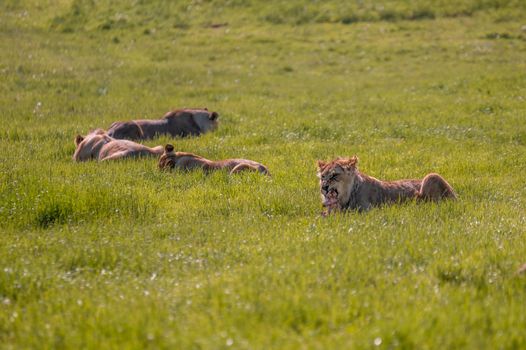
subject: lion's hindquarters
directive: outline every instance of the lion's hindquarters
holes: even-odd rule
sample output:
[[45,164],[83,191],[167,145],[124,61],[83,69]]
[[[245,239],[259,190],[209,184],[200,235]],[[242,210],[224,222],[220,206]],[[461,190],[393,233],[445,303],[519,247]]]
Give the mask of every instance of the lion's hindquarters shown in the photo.
[[431,173],[426,176],[422,181],[422,185],[418,197],[421,199],[435,201],[443,199],[456,199],[457,197],[453,189],[447,181],[441,176],[435,173]]
[[139,140],[145,138],[145,136],[140,126],[134,121],[128,122],[116,122],[112,124],[108,130],[107,134],[111,137],[117,139],[122,139]]

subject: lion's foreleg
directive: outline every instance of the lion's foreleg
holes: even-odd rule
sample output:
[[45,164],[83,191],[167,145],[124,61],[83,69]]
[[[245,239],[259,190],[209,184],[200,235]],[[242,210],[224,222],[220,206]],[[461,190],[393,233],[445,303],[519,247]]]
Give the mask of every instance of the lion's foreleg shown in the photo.
[[110,155],[101,159],[100,160],[100,161],[104,161],[120,159],[130,156],[130,153],[127,151],[120,151],[122,152],[117,152]]

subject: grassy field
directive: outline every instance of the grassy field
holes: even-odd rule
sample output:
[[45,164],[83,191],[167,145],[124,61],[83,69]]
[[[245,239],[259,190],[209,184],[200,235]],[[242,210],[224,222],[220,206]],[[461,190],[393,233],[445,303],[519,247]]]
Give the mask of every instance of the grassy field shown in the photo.
[[[317,348],[518,349],[526,346],[526,277],[516,273],[526,259],[526,2],[492,0],[347,2],[226,0],[202,1],[8,1],[0,4],[0,348],[116,348],[220,349]],[[193,139],[153,139],[147,145],[175,144],[177,150],[193,152],[209,158],[246,157],[269,166],[273,178],[251,173],[229,177],[226,173],[160,173],[153,158],[101,163],[73,164],[74,136],[119,120],[160,117],[173,107],[206,107],[221,113],[218,131]],[[441,173],[457,191],[460,201],[437,204],[408,204],[322,218],[315,160],[358,154],[361,171],[382,179],[421,177],[432,171]]]

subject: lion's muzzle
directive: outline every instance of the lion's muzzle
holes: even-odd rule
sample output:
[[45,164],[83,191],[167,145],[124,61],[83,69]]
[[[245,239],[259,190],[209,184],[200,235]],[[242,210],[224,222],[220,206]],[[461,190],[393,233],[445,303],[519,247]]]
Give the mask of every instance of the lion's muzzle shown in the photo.
[[325,190],[325,194],[323,194],[323,200],[322,205],[325,207],[334,207],[338,205],[338,194],[337,190],[333,189],[329,190]]

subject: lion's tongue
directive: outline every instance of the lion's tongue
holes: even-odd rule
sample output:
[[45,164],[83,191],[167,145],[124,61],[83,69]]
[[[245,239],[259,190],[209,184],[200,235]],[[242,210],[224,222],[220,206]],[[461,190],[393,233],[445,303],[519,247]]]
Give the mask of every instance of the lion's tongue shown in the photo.
[[336,203],[337,205],[337,194],[334,192],[329,192],[324,198],[323,205],[327,207],[328,206],[334,206]]

